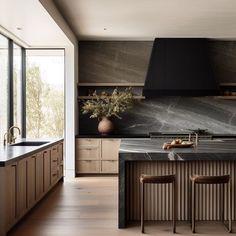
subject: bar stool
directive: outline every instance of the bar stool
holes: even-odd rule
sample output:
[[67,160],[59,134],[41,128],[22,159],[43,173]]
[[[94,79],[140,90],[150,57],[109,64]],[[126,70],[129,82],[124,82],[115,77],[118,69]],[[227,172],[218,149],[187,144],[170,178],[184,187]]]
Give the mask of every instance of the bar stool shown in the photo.
[[172,207],[173,226],[173,233],[177,232],[176,231],[176,200],[177,194],[175,193],[176,189],[176,179],[175,175],[158,176],[144,175],[144,174],[140,176],[141,189],[140,194],[141,202],[140,207],[141,205],[141,232],[144,233],[144,204],[145,198],[144,194],[145,184],[172,184],[172,202],[173,208]]
[[[196,190],[196,184],[222,184],[224,188],[225,183],[226,185],[227,183],[229,187],[228,194],[228,214],[229,220],[228,218],[229,224],[228,222],[228,227],[225,225],[228,230],[229,233],[233,232],[232,231],[232,212],[231,208],[232,204],[231,193],[231,179],[230,175],[216,176],[206,176],[194,175],[189,177],[192,183],[191,200],[191,211],[192,209],[191,223],[192,233],[195,233],[195,215],[196,201],[195,192],[196,194],[195,188]],[[223,224],[224,222],[224,217],[225,219],[224,212],[224,199],[222,204],[223,206],[222,212]],[[224,195],[224,190],[223,193]]]

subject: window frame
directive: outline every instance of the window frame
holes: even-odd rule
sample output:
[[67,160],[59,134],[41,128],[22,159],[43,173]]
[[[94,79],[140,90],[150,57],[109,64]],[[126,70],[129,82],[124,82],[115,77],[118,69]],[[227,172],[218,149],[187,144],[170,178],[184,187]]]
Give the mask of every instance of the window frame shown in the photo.
[[[27,134],[26,129],[26,68],[26,57],[27,51],[38,50],[63,50],[64,54],[64,88],[65,86],[65,76],[66,58],[66,52],[65,48],[58,47],[50,48],[38,47],[33,48],[24,48],[24,59],[22,57],[22,60],[24,60],[24,71],[24,75],[22,75],[22,80],[23,78],[22,85],[24,90],[22,90],[22,94],[24,98],[24,99],[22,102],[22,108],[24,108],[24,110],[22,111],[22,115],[25,117],[22,117],[22,137],[25,138],[26,138]],[[64,106],[65,104],[65,95],[64,97]],[[65,122],[64,124],[64,130],[65,128]],[[65,119],[65,115],[64,113],[64,117]],[[24,137],[23,135],[24,133]],[[65,93],[65,90],[64,91]],[[64,111],[65,113],[65,110]]]
[[[7,117],[8,122],[7,126],[8,130],[11,126],[15,125],[14,124],[14,80],[13,76],[14,70],[14,44],[20,47],[21,49],[21,76],[20,80],[21,84],[21,91],[22,95],[21,100],[21,136],[22,138],[26,138],[26,51],[29,50],[63,50],[64,52],[64,56],[65,58],[65,48],[56,47],[54,48],[26,48],[22,46],[7,36],[0,32],[0,35],[7,39],[8,41],[8,78],[9,82],[7,88],[9,96],[7,106]],[[66,63],[64,58],[64,67],[65,69],[65,63]],[[64,84],[65,82],[65,76],[64,78]],[[6,132],[8,131],[7,129]]]
[[9,96],[7,105],[8,109],[7,108],[8,112],[7,116],[8,118],[8,123],[7,125],[8,129],[12,126],[14,125],[14,95],[13,91],[14,85],[13,75],[14,63],[14,44],[20,47],[21,49],[21,61],[22,59],[21,67],[21,71],[22,75],[20,79],[21,79],[21,84],[22,84],[21,88],[22,92],[22,104],[21,111],[22,117],[21,124],[22,130],[21,134],[22,138],[25,138],[25,121],[26,119],[24,113],[25,115],[25,101],[26,103],[25,94],[25,90],[24,86],[25,78],[25,73],[26,69],[25,64],[25,48],[20,45],[16,42],[0,32],[1,36],[2,36],[8,40],[8,78],[9,82],[7,88]]

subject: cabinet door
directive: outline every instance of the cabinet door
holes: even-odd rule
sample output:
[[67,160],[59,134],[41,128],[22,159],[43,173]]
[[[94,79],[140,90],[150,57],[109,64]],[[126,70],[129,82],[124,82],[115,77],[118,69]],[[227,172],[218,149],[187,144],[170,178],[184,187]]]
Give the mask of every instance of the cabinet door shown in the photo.
[[99,139],[86,139],[82,138],[80,139],[76,139],[76,147],[78,147],[79,148],[84,146],[85,147],[89,147],[87,146],[92,147],[99,147],[100,145],[101,140]]
[[36,200],[36,155],[30,156],[32,157],[27,158],[27,202],[27,207],[30,208],[35,204]]
[[59,165],[58,154],[58,146],[56,145],[51,148],[51,184],[55,184],[58,178],[58,169]]
[[44,173],[43,166],[44,162],[43,161],[43,153],[41,152],[36,154],[36,200],[39,200],[43,194],[44,190],[44,178],[43,171]]
[[118,139],[112,139],[104,140],[103,138],[102,143],[102,154],[101,156],[103,160],[118,160],[118,156],[120,144],[120,140]]
[[100,161],[87,160],[84,160],[80,161],[76,161],[76,167],[77,173],[99,173],[100,171]]
[[22,159],[24,160],[19,161],[17,165],[17,187],[16,198],[17,196],[16,205],[16,213],[17,217],[21,217],[26,212],[27,208],[27,159]]
[[16,219],[16,170],[16,166],[18,165],[15,164],[5,167],[6,169],[6,189],[3,191],[6,191],[6,205],[5,203],[6,211],[6,228],[7,230],[12,226]]
[[45,150],[43,153],[44,169],[44,192],[48,191],[50,187],[51,183],[51,165],[50,154],[50,150]]
[[76,158],[78,160],[99,160],[100,158],[100,148],[94,147],[82,147],[77,151]]
[[58,143],[58,155],[60,165],[62,162],[63,164],[63,143],[62,141],[59,145]]
[[101,161],[101,172],[104,173],[118,173],[118,161],[114,160],[104,160],[106,161]]

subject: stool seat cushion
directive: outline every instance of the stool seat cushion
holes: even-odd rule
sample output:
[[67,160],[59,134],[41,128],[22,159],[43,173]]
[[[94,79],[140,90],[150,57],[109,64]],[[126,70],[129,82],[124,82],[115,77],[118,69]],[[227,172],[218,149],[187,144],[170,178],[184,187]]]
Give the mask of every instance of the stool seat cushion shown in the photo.
[[175,180],[175,175],[170,175],[160,176],[146,175],[142,174],[140,177],[140,182],[143,183],[173,183]]
[[228,183],[230,180],[230,175],[216,176],[210,176],[196,175],[192,175],[194,176],[190,176],[190,180],[198,184],[221,184]]

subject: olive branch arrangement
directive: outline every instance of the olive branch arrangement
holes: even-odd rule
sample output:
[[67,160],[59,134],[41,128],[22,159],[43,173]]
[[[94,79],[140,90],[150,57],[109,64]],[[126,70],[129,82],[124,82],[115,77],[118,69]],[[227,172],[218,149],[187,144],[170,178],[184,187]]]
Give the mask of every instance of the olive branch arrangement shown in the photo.
[[106,92],[102,92],[102,93],[98,95],[95,90],[92,99],[87,100],[83,101],[82,109],[82,113],[85,114],[90,114],[90,118],[97,118],[99,119],[103,117],[109,118],[113,116],[117,117],[117,118],[121,119],[121,118],[120,114],[125,112],[126,110],[131,108],[133,104],[134,98],[132,93],[132,89],[131,87],[119,92],[117,88],[115,88],[111,94],[107,94]]

